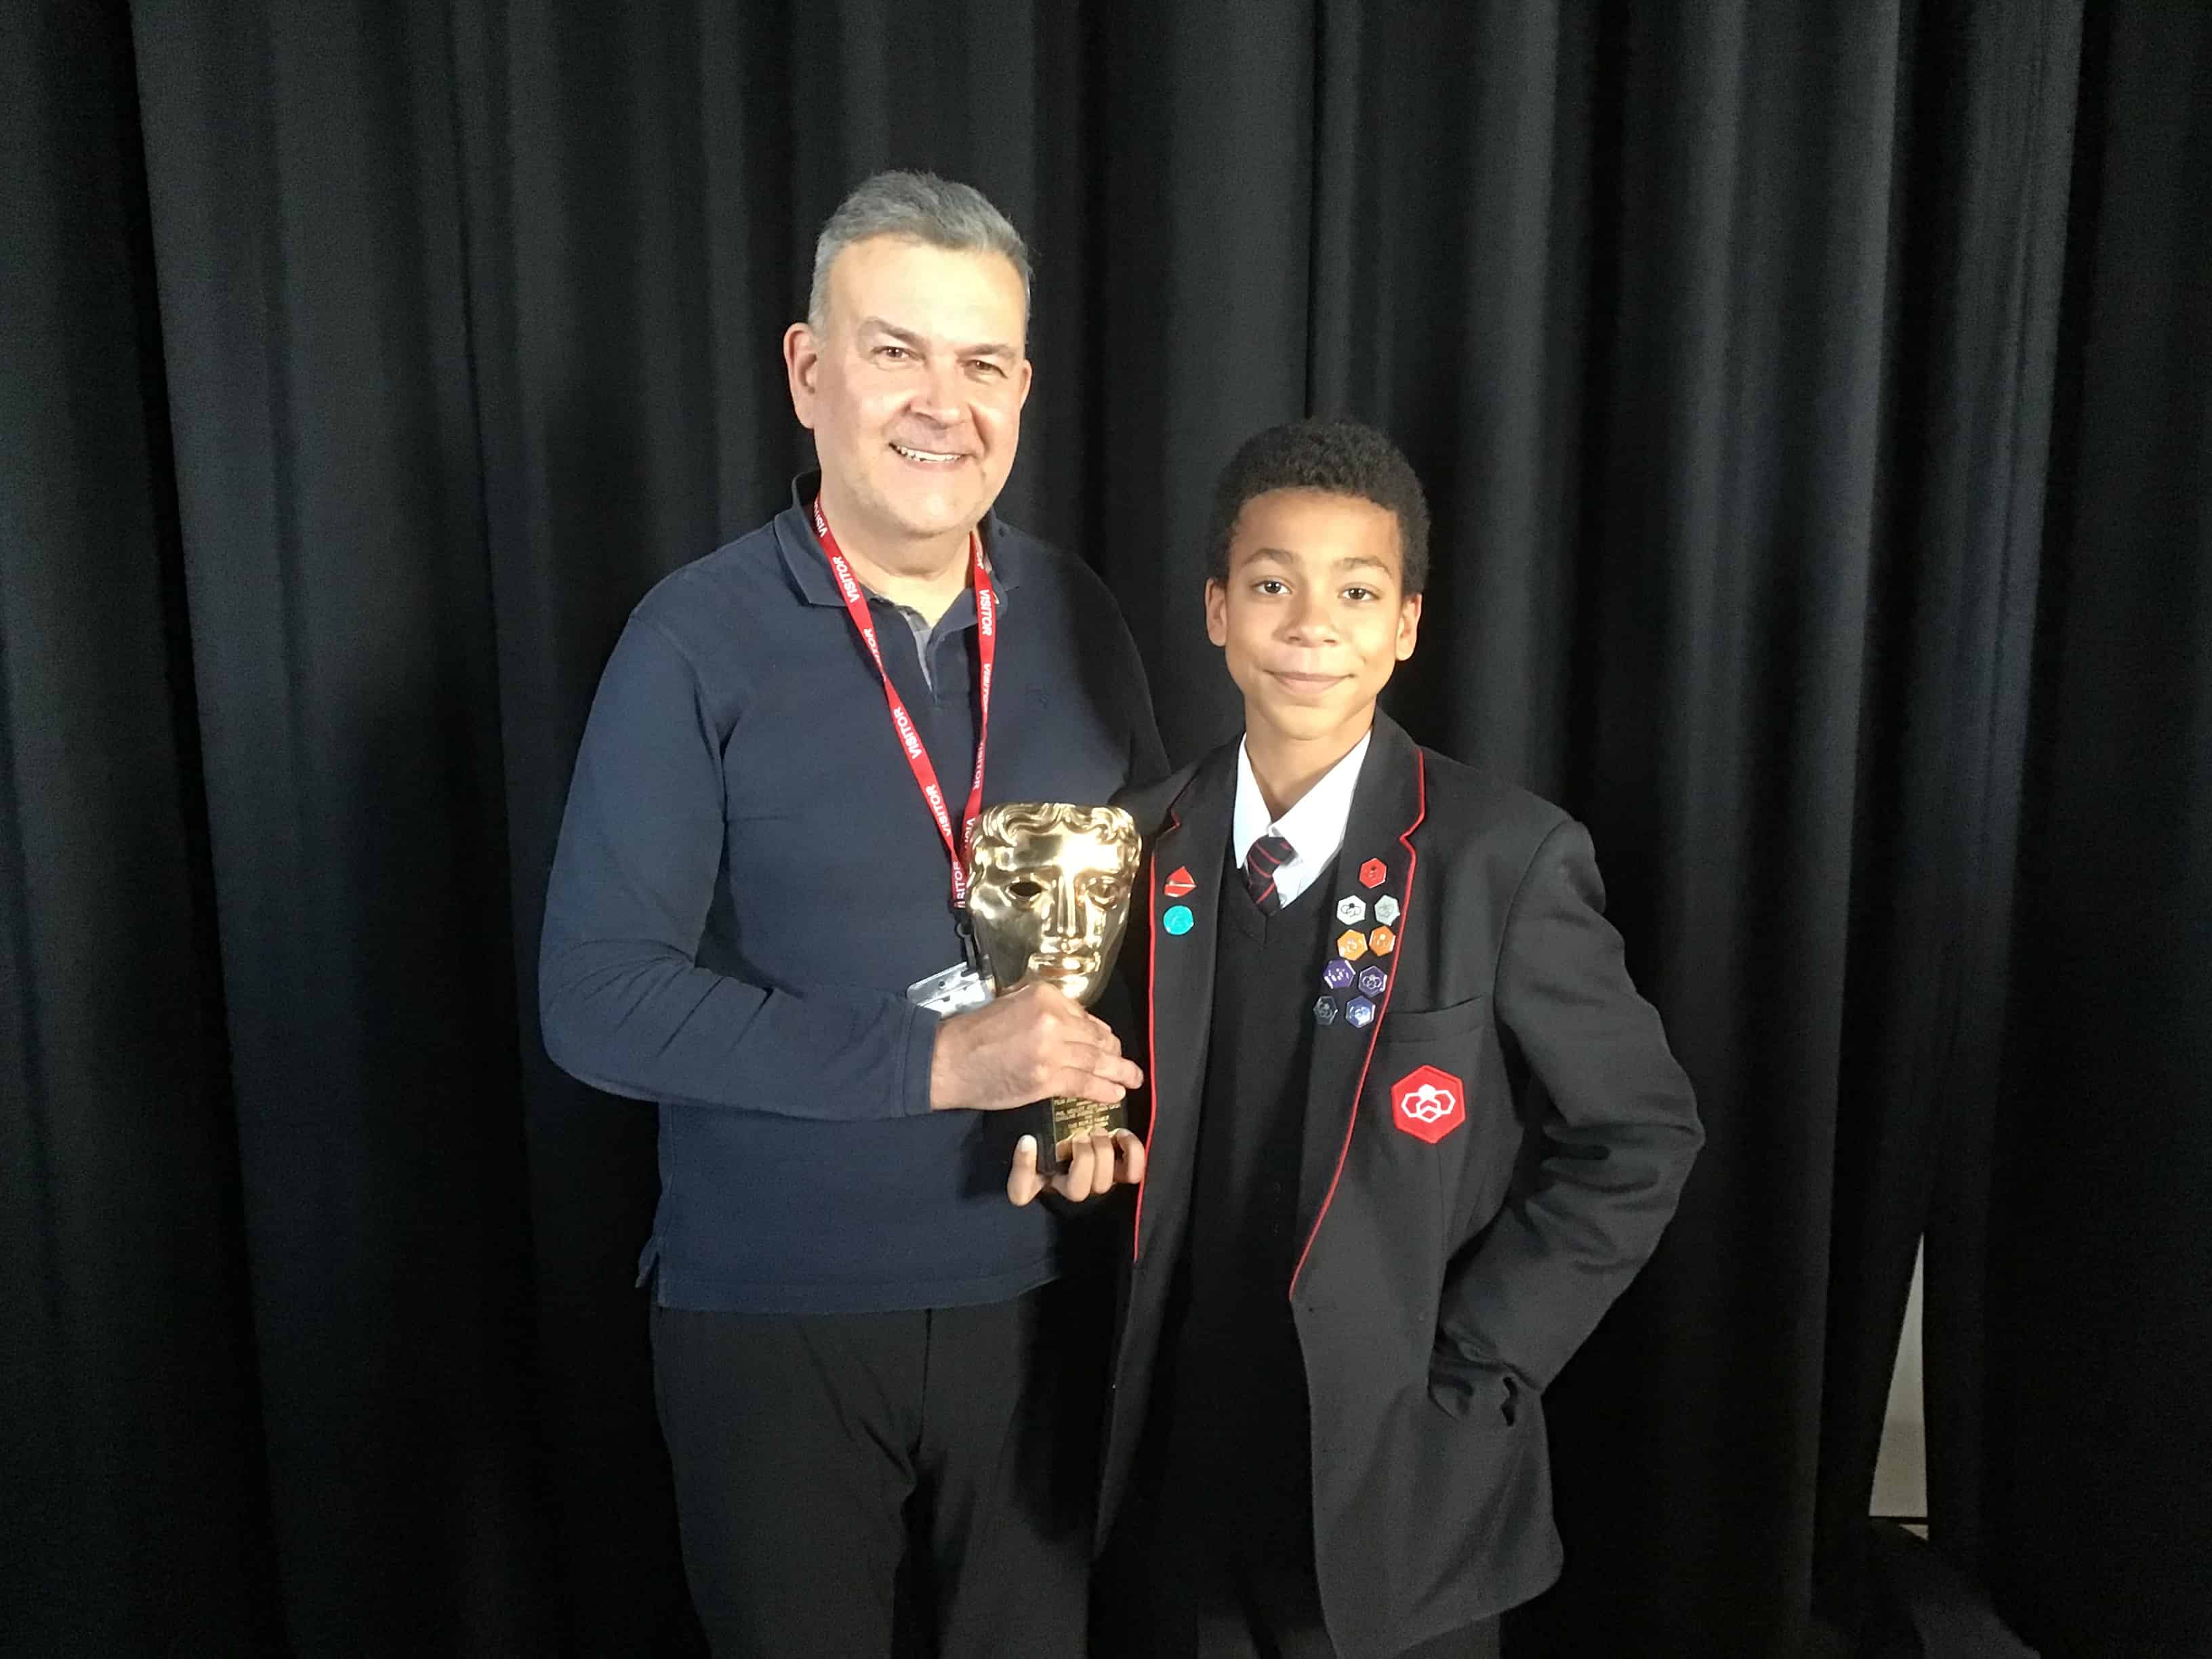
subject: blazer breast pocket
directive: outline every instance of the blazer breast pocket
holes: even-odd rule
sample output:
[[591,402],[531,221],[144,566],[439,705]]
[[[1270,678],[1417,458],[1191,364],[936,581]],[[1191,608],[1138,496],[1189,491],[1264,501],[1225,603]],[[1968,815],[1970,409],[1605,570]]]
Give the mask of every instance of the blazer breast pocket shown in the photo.
[[1486,1037],[1492,1014],[1492,1000],[1486,994],[1436,1009],[1393,1010],[1385,1016],[1370,1073],[1370,1087],[1378,1107],[1395,1130],[1431,1146],[1462,1138],[1460,1133],[1481,1117],[1480,1104],[1492,1081],[1485,1059],[1495,1048]]
[[1423,1043],[1468,1036],[1479,1030],[1490,1017],[1491,998],[1486,994],[1436,1009],[1422,1010],[1392,1008],[1385,1015],[1379,1041],[1389,1045]]

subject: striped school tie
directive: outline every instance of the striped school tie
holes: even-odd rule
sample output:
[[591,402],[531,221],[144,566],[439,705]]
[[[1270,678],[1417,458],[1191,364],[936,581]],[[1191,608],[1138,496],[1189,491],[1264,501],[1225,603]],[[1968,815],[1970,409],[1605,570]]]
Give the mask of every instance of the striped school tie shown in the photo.
[[1276,887],[1276,873],[1280,866],[1295,856],[1295,850],[1285,836],[1270,833],[1255,842],[1248,852],[1243,866],[1243,877],[1255,904],[1264,914],[1273,914],[1281,908],[1281,896]]

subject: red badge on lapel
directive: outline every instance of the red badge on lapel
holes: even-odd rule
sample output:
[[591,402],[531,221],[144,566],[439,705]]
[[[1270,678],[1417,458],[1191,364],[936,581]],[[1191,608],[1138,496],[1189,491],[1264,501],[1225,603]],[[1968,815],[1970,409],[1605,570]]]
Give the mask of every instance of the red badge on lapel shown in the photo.
[[1394,1121],[1399,1129],[1431,1145],[1464,1124],[1466,1117],[1462,1079],[1430,1065],[1415,1069],[1391,1086]]
[[1169,897],[1181,897],[1194,890],[1195,884],[1186,866],[1179,866],[1166,879],[1163,884],[1163,890]]
[[1360,868],[1358,878],[1362,885],[1370,889],[1381,885],[1387,879],[1388,872],[1383,861],[1379,859],[1370,859]]

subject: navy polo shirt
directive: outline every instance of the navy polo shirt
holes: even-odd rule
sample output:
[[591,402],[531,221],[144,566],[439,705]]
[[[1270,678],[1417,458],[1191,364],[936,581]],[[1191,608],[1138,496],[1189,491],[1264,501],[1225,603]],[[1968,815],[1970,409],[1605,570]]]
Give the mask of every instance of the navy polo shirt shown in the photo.
[[[842,1312],[949,1306],[1007,1299],[1055,1275],[1062,1223],[1048,1206],[1012,1206],[1003,1189],[1020,1115],[928,1109],[929,1069],[938,1017],[908,1004],[906,987],[959,960],[946,850],[897,742],[875,667],[847,616],[805,511],[817,484],[809,474],[774,521],[664,579],[636,607],[605,668],[580,750],[549,887],[540,956],[540,1014],[546,1049],[561,1067],[598,1089],[659,1103],[661,1199],[643,1263],[665,1306],[759,1312]],[[991,517],[982,530],[995,587],[1003,599],[983,799],[1102,802],[1166,770],[1139,659],[1112,594],[1089,568]],[[876,599],[878,644],[957,813],[974,761],[975,630],[971,592],[923,640]]]

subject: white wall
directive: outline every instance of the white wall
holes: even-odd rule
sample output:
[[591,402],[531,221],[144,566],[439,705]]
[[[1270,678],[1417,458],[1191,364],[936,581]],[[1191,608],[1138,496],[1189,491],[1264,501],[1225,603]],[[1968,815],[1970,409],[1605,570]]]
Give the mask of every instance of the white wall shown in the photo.
[[1923,1387],[1923,1263],[1917,1257],[1908,1305],[1893,1377],[1870,1508],[1872,1515],[1920,1520],[1926,1516],[1926,1439]]

